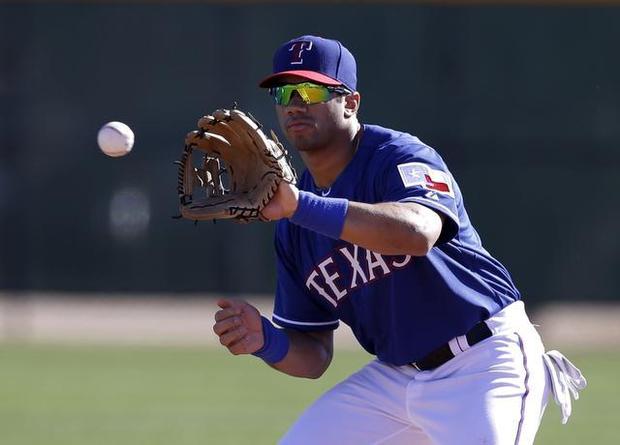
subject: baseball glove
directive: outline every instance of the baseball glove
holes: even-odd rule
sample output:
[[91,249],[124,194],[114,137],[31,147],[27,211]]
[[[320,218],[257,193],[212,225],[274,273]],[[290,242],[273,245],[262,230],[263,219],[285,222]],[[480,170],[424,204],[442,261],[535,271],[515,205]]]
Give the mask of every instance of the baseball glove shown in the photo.
[[234,219],[245,222],[264,219],[261,214],[262,209],[270,202],[281,180],[294,184],[297,179],[286,150],[272,131],[270,139],[263,133],[261,124],[249,114],[236,109],[218,109],[213,114],[202,117],[198,122],[198,129],[187,134],[181,159],[178,163],[178,191],[181,217],[195,221],[225,219]]

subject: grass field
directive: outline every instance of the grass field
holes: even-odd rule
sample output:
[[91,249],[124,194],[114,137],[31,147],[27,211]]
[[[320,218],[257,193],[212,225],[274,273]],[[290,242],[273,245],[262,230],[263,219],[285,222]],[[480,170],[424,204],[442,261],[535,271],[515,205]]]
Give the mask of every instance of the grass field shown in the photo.
[[[353,352],[339,352],[327,375],[316,381],[295,379],[273,371],[253,357],[234,357],[220,350],[192,348],[161,348],[40,346],[0,344],[0,443],[4,445],[43,445],[236,444],[273,444],[306,405],[326,389],[366,362],[369,356]],[[592,353],[569,354],[589,380],[589,386],[574,407],[574,414],[568,425],[562,426],[556,405],[549,406],[536,444],[584,444],[593,445],[618,443],[620,408],[620,386],[617,382],[620,369],[620,353]]]

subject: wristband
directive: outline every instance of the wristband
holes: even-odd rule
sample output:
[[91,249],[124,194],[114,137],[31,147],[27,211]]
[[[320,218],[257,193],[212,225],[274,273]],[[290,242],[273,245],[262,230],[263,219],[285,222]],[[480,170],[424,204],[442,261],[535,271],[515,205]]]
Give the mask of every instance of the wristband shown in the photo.
[[262,327],[264,340],[264,344],[262,348],[252,354],[262,359],[269,364],[273,364],[282,361],[287,354],[289,349],[289,336],[281,329],[276,328],[268,319],[263,316],[261,316]]
[[348,199],[338,198],[320,197],[312,193],[299,190],[298,205],[294,214],[290,217],[290,221],[295,224],[311,230],[334,239],[339,239],[343,229],[348,207]]

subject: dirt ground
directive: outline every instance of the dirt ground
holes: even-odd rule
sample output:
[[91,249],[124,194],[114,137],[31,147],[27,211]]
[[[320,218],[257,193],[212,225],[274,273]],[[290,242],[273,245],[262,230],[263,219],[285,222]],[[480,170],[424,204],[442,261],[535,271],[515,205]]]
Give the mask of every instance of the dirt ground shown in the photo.
[[[148,296],[96,294],[86,295],[70,295],[46,293],[31,293],[15,295],[0,292],[0,341],[47,343],[112,344],[203,346],[215,345],[218,341],[211,329],[213,317],[216,310],[215,297],[195,296],[154,295]],[[537,326],[548,349],[561,348],[579,349],[602,348],[620,348],[620,304],[595,305],[581,304],[550,304],[530,313],[530,317]],[[359,348],[348,327],[342,324],[336,332],[336,346],[344,348]],[[250,295],[241,297],[253,303],[265,314],[271,314],[271,299],[263,296]]]

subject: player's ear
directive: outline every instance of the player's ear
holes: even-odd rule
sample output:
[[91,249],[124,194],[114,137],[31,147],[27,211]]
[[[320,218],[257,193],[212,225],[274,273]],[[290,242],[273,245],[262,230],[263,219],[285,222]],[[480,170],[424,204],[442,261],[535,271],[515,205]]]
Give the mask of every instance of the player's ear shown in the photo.
[[345,96],[344,95],[345,107],[344,111],[345,113],[345,117],[349,118],[357,114],[360,104],[361,97],[359,92],[354,92]]

